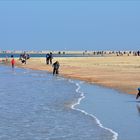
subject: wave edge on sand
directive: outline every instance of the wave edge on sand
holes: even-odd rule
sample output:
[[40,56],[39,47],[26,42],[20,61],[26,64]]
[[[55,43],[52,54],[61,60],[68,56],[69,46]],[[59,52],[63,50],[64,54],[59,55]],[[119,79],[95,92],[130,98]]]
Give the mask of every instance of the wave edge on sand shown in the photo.
[[[89,113],[81,109],[76,108],[75,106],[79,105],[80,103],[85,97],[84,93],[81,91],[80,90],[81,87],[79,83],[77,82],[76,84],[73,80],[69,79],[69,82],[76,85],[77,87],[75,91],[77,92],[75,93],[80,93],[80,97],[81,96],[78,100],[77,102],[72,105],[71,106],[72,109],[78,111],[82,112],[82,113],[91,117],[94,118],[98,126],[112,133],[113,135],[113,136],[112,140],[117,140],[118,138],[118,133],[111,129],[104,126],[103,125],[99,119],[92,114]],[[82,80],[81,83],[83,83]]]

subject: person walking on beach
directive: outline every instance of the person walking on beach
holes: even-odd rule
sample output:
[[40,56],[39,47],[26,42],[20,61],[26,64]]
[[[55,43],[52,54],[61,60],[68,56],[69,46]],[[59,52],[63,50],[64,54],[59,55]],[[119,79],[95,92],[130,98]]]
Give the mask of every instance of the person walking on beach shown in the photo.
[[48,66],[49,62],[50,56],[48,52],[46,55],[46,63]]
[[52,58],[53,60],[52,52],[50,52],[49,57],[50,64],[52,64]]
[[136,99],[138,99],[140,95],[140,88],[138,88],[138,92],[136,96]]
[[11,57],[12,58],[11,61],[12,68],[16,67],[15,66],[15,62],[14,57],[12,54]]
[[56,63],[53,63],[52,67],[53,65],[53,75],[56,75],[54,74],[58,75],[59,73],[59,69],[60,65],[58,61],[54,62]]

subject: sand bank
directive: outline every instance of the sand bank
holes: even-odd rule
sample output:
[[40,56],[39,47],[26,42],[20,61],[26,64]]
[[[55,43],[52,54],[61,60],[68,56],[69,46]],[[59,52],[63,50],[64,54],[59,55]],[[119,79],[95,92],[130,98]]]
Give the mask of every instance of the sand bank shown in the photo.
[[[64,77],[77,79],[92,83],[111,88],[127,93],[131,94],[135,94],[137,93],[137,89],[140,85],[140,73],[139,75],[140,69],[140,57],[136,56],[124,56],[120,57],[114,56],[112,57],[81,57],[59,58],[55,58],[54,57],[53,62],[57,60],[59,61],[61,66],[60,69],[60,75],[64,76]],[[45,58],[30,58],[32,59],[28,60],[26,65],[22,65],[20,61],[17,60],[17,64],[16,64],[18,67],[34,69],[35,70],[43,70],[47,71],[52,72],[52,66],[50,65],[46,65],[45,62]]]

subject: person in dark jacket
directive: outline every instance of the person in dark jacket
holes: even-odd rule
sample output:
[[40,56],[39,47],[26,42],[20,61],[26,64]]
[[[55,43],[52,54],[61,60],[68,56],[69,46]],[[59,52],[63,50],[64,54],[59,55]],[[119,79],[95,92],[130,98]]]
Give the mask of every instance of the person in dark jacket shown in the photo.
[[138,92],[136,96],[136,99],[138,99],[140,95],[140,88],[138,88]]
[[58,75],[59,73],[59,69],[60,65],[58,61],[54,62],[56,63],[53,63],[52,67],[53,65],[53,75],[56,75],[54,74]]
[[52,64],[52,58],[53,60],[52,52],[50,52],[49,57],[50,64]]
[[48,66],[49,62],[50,56],[48,52],[46,55],[46,63]]

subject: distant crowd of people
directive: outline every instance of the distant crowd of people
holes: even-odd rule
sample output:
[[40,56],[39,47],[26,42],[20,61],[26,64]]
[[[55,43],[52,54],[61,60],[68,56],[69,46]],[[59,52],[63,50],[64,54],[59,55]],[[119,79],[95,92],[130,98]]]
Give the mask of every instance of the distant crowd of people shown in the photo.
[[133,56],[140,56],[140,51],[139,50],[137,51],[97,51],[89,52],[87,51],[83,52],[83,55],[87,55],[92,56],[92,55],[97,56],[112,55],[121,56],[127,55],[128,56],[132,55]]
[[128,51],[130,52],[122,51],[118,51],[116,52],[117,56],[121,56],[125,55],[129,56],[130,55],[136,56],[140,56],[140,51]]

